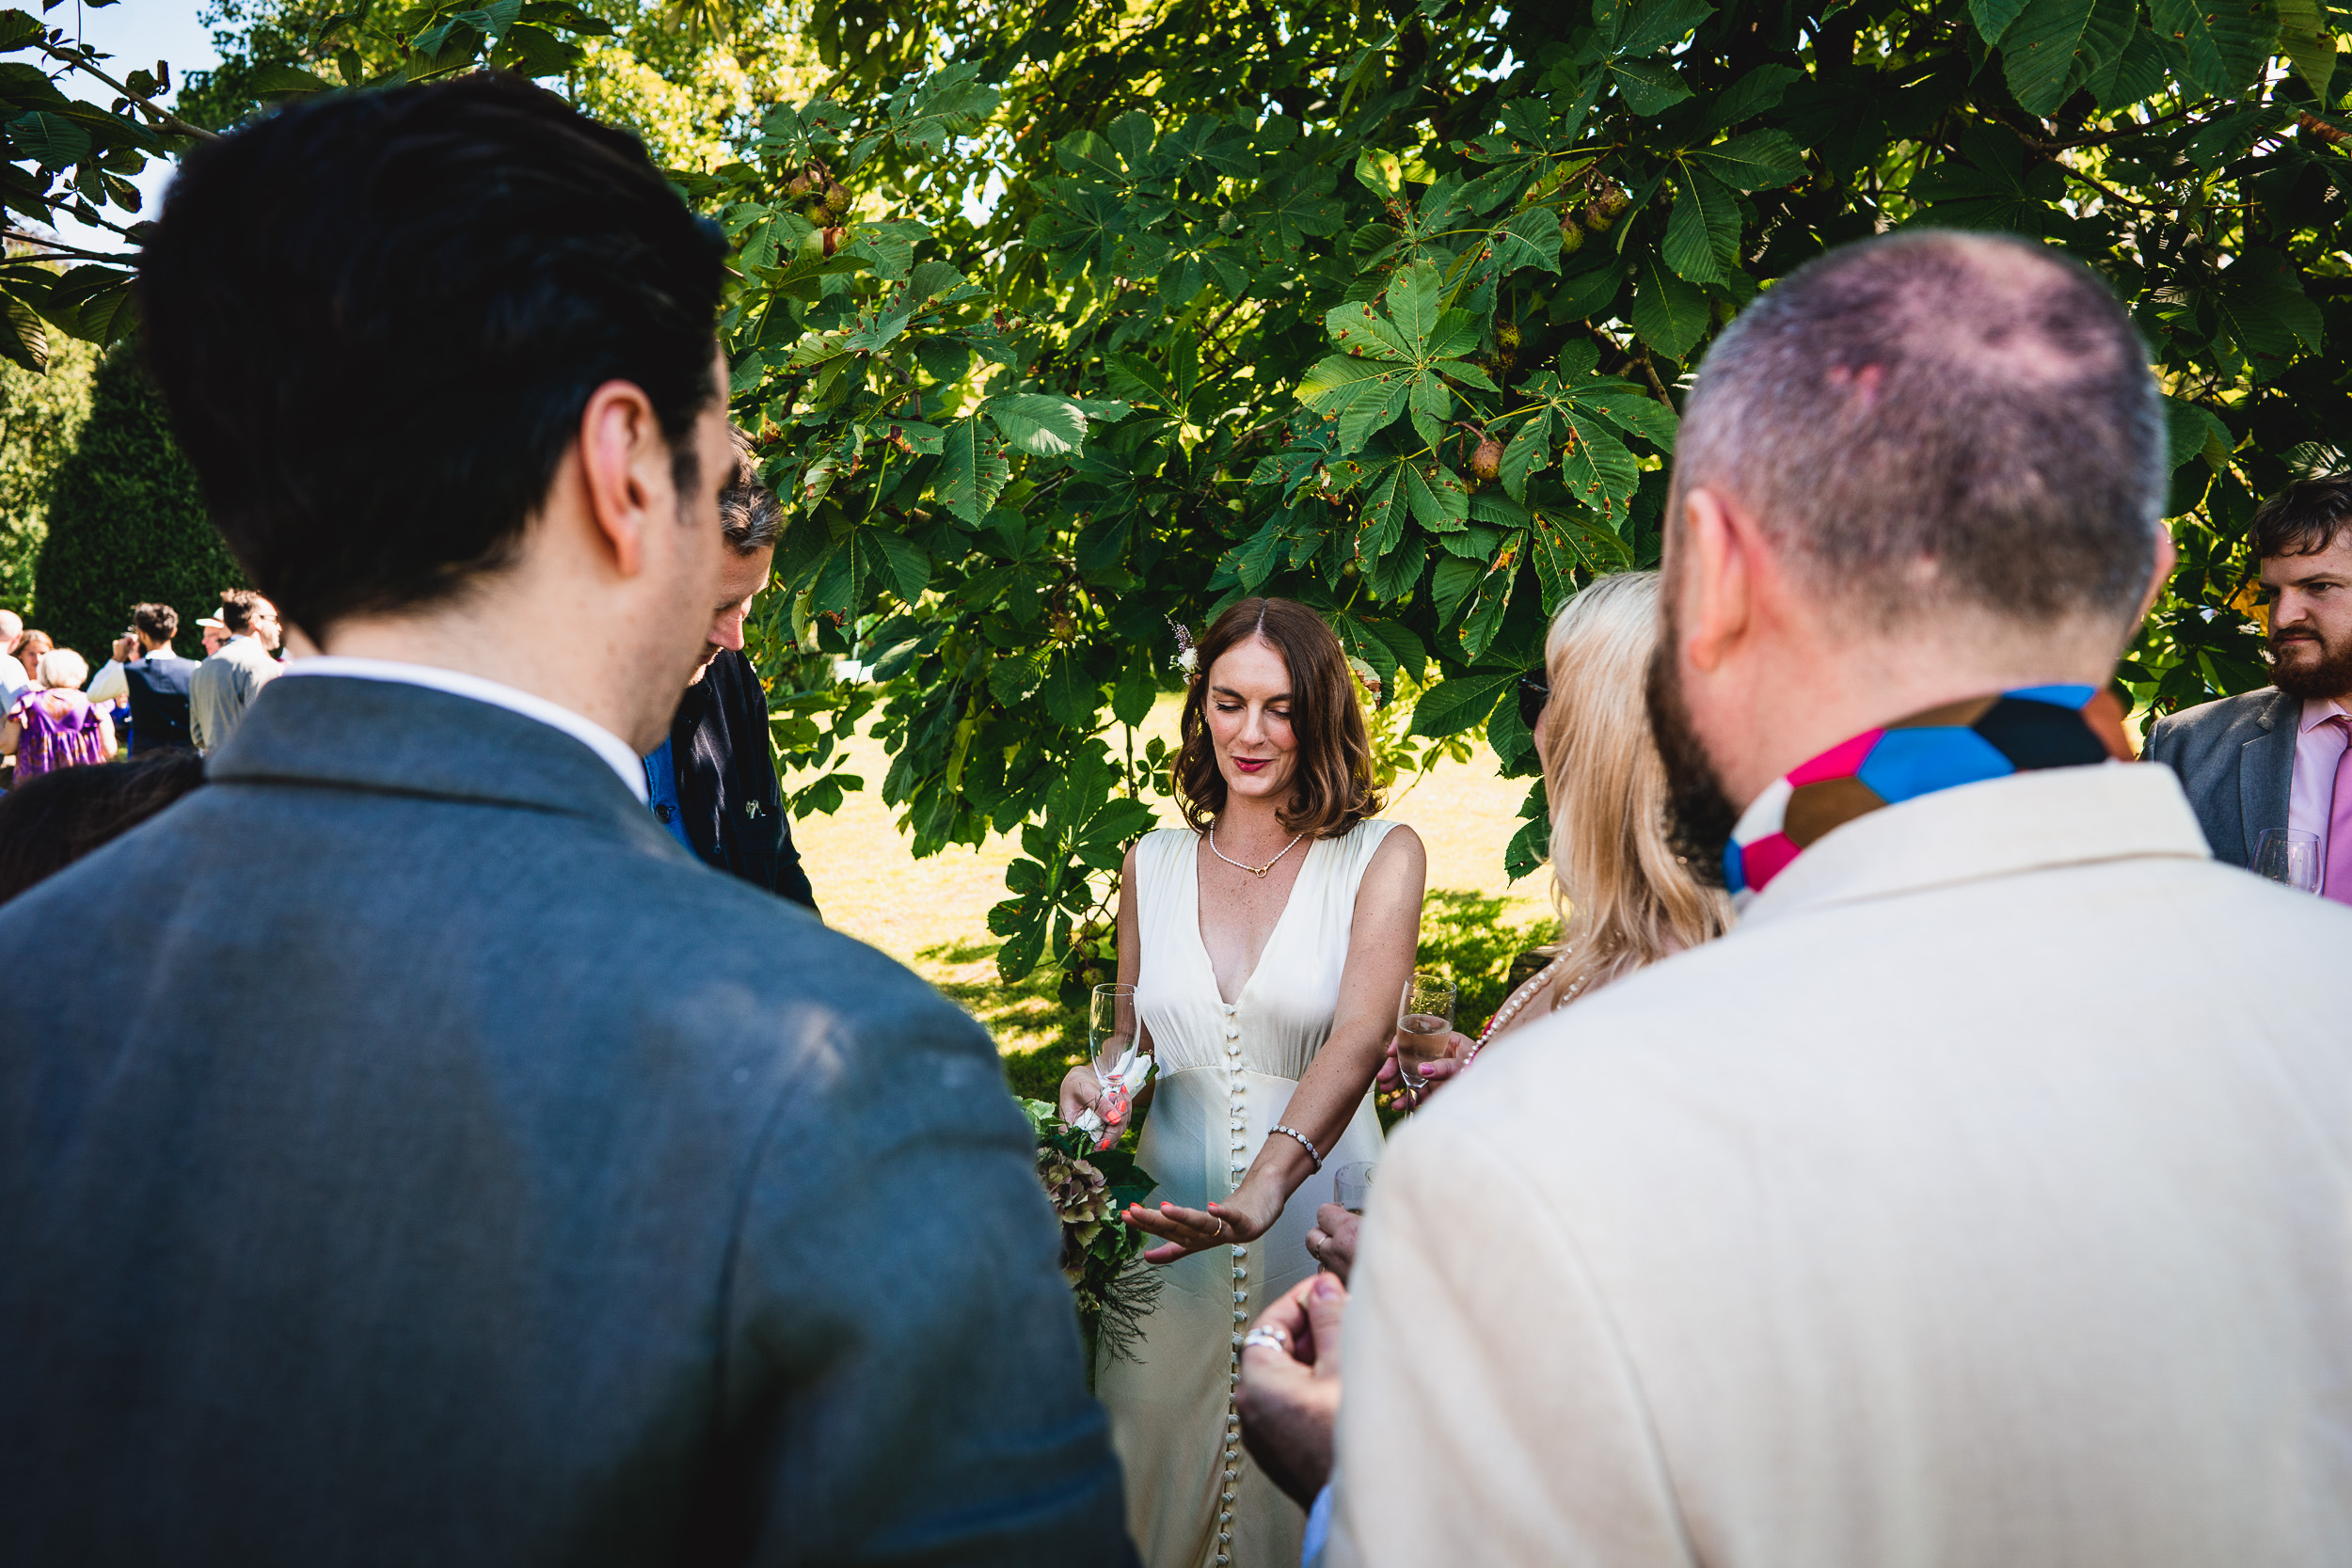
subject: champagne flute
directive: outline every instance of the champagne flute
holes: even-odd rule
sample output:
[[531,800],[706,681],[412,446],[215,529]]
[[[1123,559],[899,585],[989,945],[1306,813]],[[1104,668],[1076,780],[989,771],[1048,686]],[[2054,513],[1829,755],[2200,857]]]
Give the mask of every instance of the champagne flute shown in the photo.
[[1376,1166],[1371,1162],[1356,1162],[1337,1167],[1334,1177],[1334,1201],[1351,1213],[1360,1216],[1364,1212]]
[[2317,894],[2321,887],[2320,841],[2315,833],[2292,830],[2265,830],[2259,837],[2253,868],[2258,875],[2306,893]]
[[1438,972],[1416,971],[1403,991],[1397,1028],[1397,1043],[1400,1073],[1406,1087],[1418,1091],[1426,1086],[1421,1069],[1448,1053],[1458,993],[1454,984]]
[[1134,1066],[1129,1057],[1136,1044],[1136,988],[1122,984],[1104,984],[1094,987],[1090,997],[1089,1028],[1090,1056],[1103,1090],[1093,1108],[1104,1128],[1096,1147],[1104,1149],[1119,1137],[1132,1108],[1132,1097],[1127,1079]]

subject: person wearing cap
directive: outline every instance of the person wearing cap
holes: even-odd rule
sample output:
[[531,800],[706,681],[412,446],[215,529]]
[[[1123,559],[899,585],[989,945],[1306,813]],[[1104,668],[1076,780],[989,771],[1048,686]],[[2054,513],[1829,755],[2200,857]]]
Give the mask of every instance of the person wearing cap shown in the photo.
[[224,622],[216,614],[200,617],[196,624],[199,629],[203,658],[209,658],[217,654],[230,639],[230,635]]

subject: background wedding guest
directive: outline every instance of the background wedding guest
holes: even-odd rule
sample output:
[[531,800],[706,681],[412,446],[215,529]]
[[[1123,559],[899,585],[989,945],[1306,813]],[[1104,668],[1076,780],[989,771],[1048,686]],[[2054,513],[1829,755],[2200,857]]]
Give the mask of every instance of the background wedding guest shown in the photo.
[[216,614],[199,618],[196,624],[199,629],[200,658],[211,658],[228,640],[230,634],[227,627]]
[[111,644],[107,660],[90,677],[85,692],[95,703],[111,707],[122,705],[126,699],[128,689],[122,673],[125,664],[139,656],[139,643],[135,630],[126,630]]
[[116,748],[113,727],[104,710],[93,704],[80,689],[88,674],[87,660],[72,650],[55,648],[41,656],[36,670],[35,688],[22,694],[0,723],[0,752],[15,757],[17,778],[21,782],[60,768],[106,762]]
[[[1352,673],[1333,630],[1311,610],[1284,599],[1248,598],[1228,609],[1202,638],[1183,709],[1172,781],[1188,826],[1147,834],[1125,856],[1118,916],[1120,983],[1134,985],[1139,1035],[1158,1064],[1136,1158],[1160,1180],[1152,1206],[1130,1206],[1124,1221],[1164,1240],[1142,1257],[1169,1272],[1133,1359],[1101,1359],[1096,1377],[1128,1480],[1130,1527],[1149,1568],[1295,1562],[1305,1517],[1241,1452],[1232,1402],[1240,1328],[1311,1267],[1303,1246],[1314,1202],[1293,1197],[1314,1172],[1377,1157],[1381,1134],[1368,1091],[1413,968],[1426,862],[1413,830],[1378,817],[1370,745]],[[1067,1075],[1059,1095],[1065,1118],[1095,1104],[1103,1085],[1090,1065]]]
[[[1489,1046],[1629,974],[1723,933],[1731,913],[1724,894],[1693,876],[1667,840],[1665,770],[1648,729],[1644,684],[1659,640],[1660,582],[1656,572],[1626,572],[1599,578],[1559,608],[1547,637],[1545,680],[1523,686],[1523,710],[1543,765],[1551,825],[1549,858],[1553,899],[1565,933],[1550,965],[1517,989],[1476,1040],[1455,1036],[1456,1055],[1425,1067],[1422,1102]],[[1278,1484],[1311,1512],[1306,1549],[1311,1557],[1327,1526],[1333,1425],[1340,1399],[1339,1326],[1358,1237],[1359,1216],[1335,1202],[1322,1205],[1305,1248],[1327,1272],[1276,1301],[1252,1328],[1237,1400],[1248,1449]],[[1394,1042],[1381,1078],[1395,1083]]]
[[[1456,1081],[1391,1143],[1352,1280],[1329,1563],[1449,1561],[1472,1539],[1481,1563],[2058,1565],[2335,1562],[2352,1531],[2352,1275],[2336,1266],[2352,1194],[2352,1062],[2330,974],[2352,947],[2352,911],[2215,865],[2169,769],[2108,764],[2122,741],[2092,705],[2169,568],[2164,415],[2145,348],[2104,282],[2057,251],[2008,239],[1914,230],[1831,252],[1766,291],[1710,349],[1678,432],[1665,536],[1665,627],[1650,695],[1683,854],[1723,873],[1741,910],[1736,928],[1536,1023]],[[2111,979],[2167,953],[2160,984],[2119,992]]]
[[2265,831],[2295,830],[2318,837],[2325,896],[2352,904],[2352,765],[2346,764],[2348,734],[2352,734],[2352,475],[2296,482],[2257,509],[2252,528],[2267,616],[2273,687],[2200,705],[2158,720],[2149,735],[2148,756],[2177,770],[2217,859],[2250,866]]
[[22,633],[14,650],[14,657],[24,677],[26,687],[37,689],[40,685],[38,671],[39,659],[56,648],[54,641],[46,631],[28,628]]
[[[151,752],[125,762],[100,767],[70,767],[44,773],[0,797],[0,900],[1,904],[163,811],[203,782],[203,762],[191,751]],[[119,936],[116,941],[145,940],[142,932],[138,937]]]
[[24,637],[24,627],[21,617],[13,610],[0,610],[0,712],[5,712],[31,683],[31,678],[15,656]]
[[135,756],[170,749],[192,749],[190,686],[198,662],[178,657],[172,644],[178,626],[177,611],[167,604],[141,603],[133,610],[134,629],[143,652],[123,668],[132,716],[130,750]]
[[735,430],[736,472],[720,502],[729,553],[705,651],[661,745],[644,760],[655,815],[683,846],[707,863],[814,910],[813,893],[793,843],[774,764],[766,691],[744,648],[744,622],[757,594],[767,586],[782,517],[773,494],[758,483],[756,456],[741,431]]
[[[645,812],[643,768],[702,652],[725,554],[717,500],[732,468],[716,323],[727,277],[724,236],[690,213],[638,142],[512,76],[305,99],[187,153],[140,257],[147,353],[211,515],[257,588],[324,647],[262,689],[191,798],[0,908],[0,949],[74,983],[13,990],[0,1098],[0,1344],[41,1347],[0,1359],[0,1509],[11,1558],[35,1562],[901,1562],[1122,1563],[1119,1470],[1085,1378],[1030,1130],[978,1025],[885,957],[691,861]],[[152,942],[119,941],[127,889]]]
[[220,616],[227,638],[190,675],[191,735],[199,752],[212,752],[228,739],[261,689],[283,671],[280,663],[269,656],[279,646],[281,632],[275,605],[253,590],[238,589],[222,592]]

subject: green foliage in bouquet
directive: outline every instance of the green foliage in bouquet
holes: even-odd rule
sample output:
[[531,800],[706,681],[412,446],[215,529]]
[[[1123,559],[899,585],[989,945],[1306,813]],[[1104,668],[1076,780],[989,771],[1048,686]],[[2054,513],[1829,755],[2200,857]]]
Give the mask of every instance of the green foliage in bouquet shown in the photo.
[[1071,1287],[1087,1351],[1089,1385],[1100,1351],[1130,1358],[1165,1278],[1137,1259],[1153,1239],[1118,1218],[1127,1204],[1144,1201],[1157,1184],[1134,1158],[1136,1132],[1132,1126],[1111,1148],[1096,1151],[1089,1136],[1061,1121],[1052,1101],[1025,1099],[1022,1103],[1036,1130],[1039,1174],[1061,1227],[1061,1269]]

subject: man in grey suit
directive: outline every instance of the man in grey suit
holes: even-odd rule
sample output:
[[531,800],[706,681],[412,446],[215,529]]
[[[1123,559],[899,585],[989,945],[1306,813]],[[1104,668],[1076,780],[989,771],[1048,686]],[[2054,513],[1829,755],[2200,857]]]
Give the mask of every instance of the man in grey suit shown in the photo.
[[[2352,475],[2297,482],[2262,505],[2253,523],[2264,596],[2269,607],[2273,687],[2193,707],[2157,721],[2150,735],[2145,754],[2176,769],[2216,858],[2242,867],[2251,865],[2263,832],[2294,828],[2320,837],[2323,866],[2331,860],[2328,830],[2347,738],[2343,716],[2352,705]],[[2352,903],[2352,877],[2328,877],[2328,895]]]
[[228,739],[262,687],[283,671],[272,655],[279,645],[282,634],[275,606],[254,591],[239,589],[222,592],[220,616],[228,640],[199,665],[189,679],[191,735],[199,752],[211,752]]
[[[724,557],[717,498],[732,468],[715,329],[724,241],[683,207],[636,143],[512,78],[309,101],[189,155],[141,262],[148,353],[215,517],[250,577],[322,649],[263,689],[194,796],[0,910],[0,940],[26,973],[73,975],[11,996],[0,1094],[0,1552],[11,1564],[1108,1564],[1133,1561],[1104,1418],[1089,1398],[1032,1145],[983,1031],[894,962],[683,852],[644,809],[643,768],[702,649]],[[141,897],[141,941],[119,940],[121,889]],[[557,623],[601,628],[586,644],[543,637]]]

